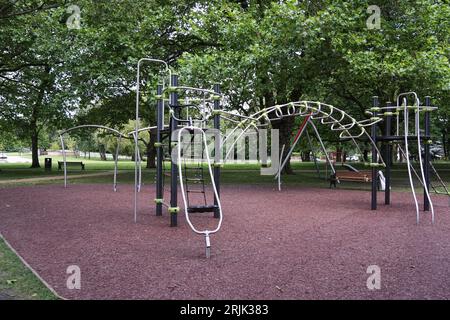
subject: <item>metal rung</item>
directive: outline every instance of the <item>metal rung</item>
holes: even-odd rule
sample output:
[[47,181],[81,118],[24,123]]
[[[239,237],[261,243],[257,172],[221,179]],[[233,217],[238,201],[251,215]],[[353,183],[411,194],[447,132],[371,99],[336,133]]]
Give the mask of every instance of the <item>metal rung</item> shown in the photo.
[[205,193],[205,191],[197,190],[186,190],[187,193]]
[[218,206],[214,205],[210,206],[189,206],[187,209],[188,213],[199,213],[210,212],[214,212],[217,208],[218,210]]

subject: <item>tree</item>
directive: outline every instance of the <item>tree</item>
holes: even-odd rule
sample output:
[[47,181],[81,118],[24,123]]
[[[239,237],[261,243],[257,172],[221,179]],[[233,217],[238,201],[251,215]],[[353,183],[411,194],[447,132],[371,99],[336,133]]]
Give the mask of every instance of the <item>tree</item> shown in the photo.
[[[221,0],[203,1],[147,0],[77,1],[81,14],[81,29],[67,29],[66,22],[69,16],[66,10],[67,1],[9,1],[0,3],[0,41],[3,47],[0,51],[0,124],[3,130],[13,131],[19,139],[29,139],[33,153],[33,167],[38,167],[39,136],[43,130],[51,132],[75,123],[97,123],[120,129],[125,128],[134,117],[136,62],[143,57],[154,57],[167,61],[172,67],[181,71],[181,81],[201,87],[219,83],[227,97],[227,108],[249,114],[264,107],[296,100],[318,100],[339,106],[359,120],[365,117],[364,112],[370,105],[370,97],[377,94],[383,101],[392,100],[397,92],[415,90],[422,96],[431,94],[440,111],[433,118],[433,125],[448,149],[448,131],[450,67],[449,62],[450,9],[446,1],[424,0],[396,2],[379,1],[382,20],[381,29],[370,30],[366,27],[368,0],[347,2],[332,0],[310,1],[237,1]],[[142,72],[141,118],[143,124],[155,124],[155,102],[150,98],[158,80],[158,67],[146,65]],[[293,118],[273,121],[273,127],[280,129],[281,141],[288,151],[292,132],[298,124]],[[154,166],[154,135],[143,137],[149,166]],[[325,128],[319,128],[323,138],[338,149],[342,146],[336,135]],[[288,165],[285,172],[292,172]]]
[[33,14],[33,13],[47,10],[60,7],[66,4],[67,1],[43,1],[35,0],[21,1],[5,0],[0,3],[0,19],[5,20],[12,19],[20,16]]
[[[378,95],[381,101],[390,101],[400,92],[415,90],[422,97],[432,94],[440,108],[440,122],[433,120],[433,125],[440,127],[444,133],[448,131],[448,123],[443,120],[449,109],[448,95],[450,79],[449,57],[450,9],[446,2],[428,0],[396,2],[384,1],[380,3],[382,15],[381,29],[369,30],[366,25],[368,2],[363,0],[348,2],[325,0],[321,1],[244,2],[216,1],[209,5],[205,11],[192,19],[192,32],[219,38],[220,48],[212,48],[204,54],[185,54],[180,62],[192,79],[221,80],[225,84],[223,90],[230,98],[230,109],[239,109],[243,112],[263,107],[263,100],[267,106],[299,99],[315,100],[334,104],[359,119],[364,119],[372,96]],[[281,130],[281,143],[288,146],[294,121],[286,119],[274,122],[274,127]],[[321,133],[326,140],[335,142],[336,150],[341,151],[341,143],[334,133],[320,128]]]
[[[154,56],[173,63],[182,53],[211,45],[196,37],[192,37],[188,32],[180,32],[182,17],[193,9],[199,1],[137,1],[133,0],[95,1],[81,0],[76,3],[80,7],[81,17],[81,30],[67,29],[66,22],[69,16],[65,11],[65,1],[32,1],[20,4],[10,1],[0,7],[0,42],[7,45],[1,53],[0,74],[0,100],[2,104],[0,115],[11,130],[15,130],[21,137],[30,139],[32,149],[33,167],[39,167],[38,151],[39,133],[43,127],[56,129],[68,126],[73,116],[80,110],[91,110],[99,106],[131,97],[135,86],[135,67],[138,60],[146,56]],[[111,125],[127,123],[130,118],[125,115],[132,113],[133,107],[123,113],[122,106],[116,105],[120,118],[112,118]],[[143,77],[143,88],[147,80],[156,85],[156,77]],[[143,117],[149,117],[144,108]]]
[[32,168],[40,167],[38,155],[39,134],[44,127],[58,127],[69,118],[69,113],[76,109],[74,92],[69,89],[70,85],[67,81],[70,75],[66,61],[70,60],[69,39],[70,30],[59,20],[65,8],[57,8],[62,2],[44,2],[37,6],[38,1],[32,1],[25,5],[13,5],[11,0],[9,4],[1,7],[0,26],[0,40],[5,46],[1,52],[0,75],[0,93],[1,109],[0,116],[3,120],[4,129],[12,130],[22,139],[29,139],[32,151]]
[[[189,32],[185,22],[198,5],[207,1],[117,1],[120,5],[112,6],[110,2],[87,4],[81,8],[83,15],[82,33],[72,47],[78,53],[79,63],[76,67],[78,76],[74,80],[81,96],[79,112],[77,118],[78,123],[92,123],[101,124],[120,129],[126,128],[129,120],[135,118],[135,106],[136,66],[138,60],[143,57],[156,57],[176,66],[176,59],[186,52],[199,52],[217,44],[209,39]],[[158,81],[158,66],[144,64],[141,79],[141,115],[142,125],[155,124],[155,109],[156,101],[149,99],[149,92],[153,93]],[[154,144],[156,137],[152,135],[140,139],[145,145],[147,157],[147,167],[154,167],[156,150]]]

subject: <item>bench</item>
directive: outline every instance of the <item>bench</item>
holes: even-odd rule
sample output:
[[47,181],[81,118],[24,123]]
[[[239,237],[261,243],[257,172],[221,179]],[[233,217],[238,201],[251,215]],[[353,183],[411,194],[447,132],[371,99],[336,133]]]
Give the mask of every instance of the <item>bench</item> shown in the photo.
[[[85,164],[82,162],[67,161],[66,164],[67,168],[69,166],[81,166],[81,169],[84,170],[85,170]],[[64,162],[62,161],[58,161],[58,170],[61,170],[63,168],[64,164]]]
[[349,171],[336,171],[336,174],[331,175],[330,180],[330,189],[332,185],[333,186],[336,187],[336,182],[340,181],[359,182],[364,182],[364,183],[373,181],[372,180],[372,172],[370,171],[361,171],[357,172]]

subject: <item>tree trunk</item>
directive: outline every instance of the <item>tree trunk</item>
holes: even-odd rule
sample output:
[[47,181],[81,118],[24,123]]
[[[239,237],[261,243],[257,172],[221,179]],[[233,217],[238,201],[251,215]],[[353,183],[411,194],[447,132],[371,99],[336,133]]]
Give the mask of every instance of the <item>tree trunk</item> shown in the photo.
[[399,156],[398,157],[398,161],[399,163],[403,163],[405,159],[404,160],[403,153],[400,152],[400,148],[397,144],[396,151]]
[[450,144],[450,139],[447,139],[446,132],[446,130],[445,130],[443,131],[442,132],[442,141],[444,152],[444,158],[449,159],[449,152],[448,147]]
[[100,144],[99,149],[100,158],[102,161],[106,161],[107,160],[106,156],[106,152],[105,147],[103,144]]
[[146,168],[156,168],[156,160],[155,162],[156,154],[156,149],[154,144],[156,143],[156,134],[150,134],[150,140],[146,147],[147,147],[147,163]]
[[341,162],[342,162],[342,148],[341,146],[337,146],[336,149],[336,163]]
[[39,111],[42,105],[47,89],[49,89],[53,83],[49,77],[51,69],[49,66],[45,66],[44,74],[41,79],[41,83],[36,101],[33,107],[32,112],[31,119],[29,124],[31,132],[30,136],[31,138],[32,160],[31,168],[40,168],[39,157],[38,140],[39,132],[38,123],[39,115]]
[[38,132],[36,128],[32,128],[31,139],[31,145],[32,159],[32,163],[31,168],[40,168],[39,158],[38,141]]
[[450,159],[450,154],[449,150],[450,144],[450,138],[447,138],[447,142],[446,153],[446,158],[447,160]]
[[[273,121],[272,122],[272,128],[279,130],[279,144],[280,152],[284,144],[286,146],[284,150],[282,159],[284,160],[288,153],[291,146],[291,140],[293,125],[295,121],[295,117],[291,117]],[[290,161],[290,156],[283,169],[282,173],[287,174],[294,174]]]
[[301,158],[302,162],[310,162],[311,160],[311,155],[310,157],[311,151],[309,150],[305,151],[302,151],[301,154]]

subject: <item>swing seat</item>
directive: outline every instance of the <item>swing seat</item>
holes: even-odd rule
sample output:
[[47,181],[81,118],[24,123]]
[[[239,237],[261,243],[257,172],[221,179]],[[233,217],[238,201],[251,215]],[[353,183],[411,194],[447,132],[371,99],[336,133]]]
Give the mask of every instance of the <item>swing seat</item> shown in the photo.
[[188,214],[189,213],[200,213],[213,212],[217,209],[220,208],[216,205],[208,205],[204,206],[193,206],[187,207]]

